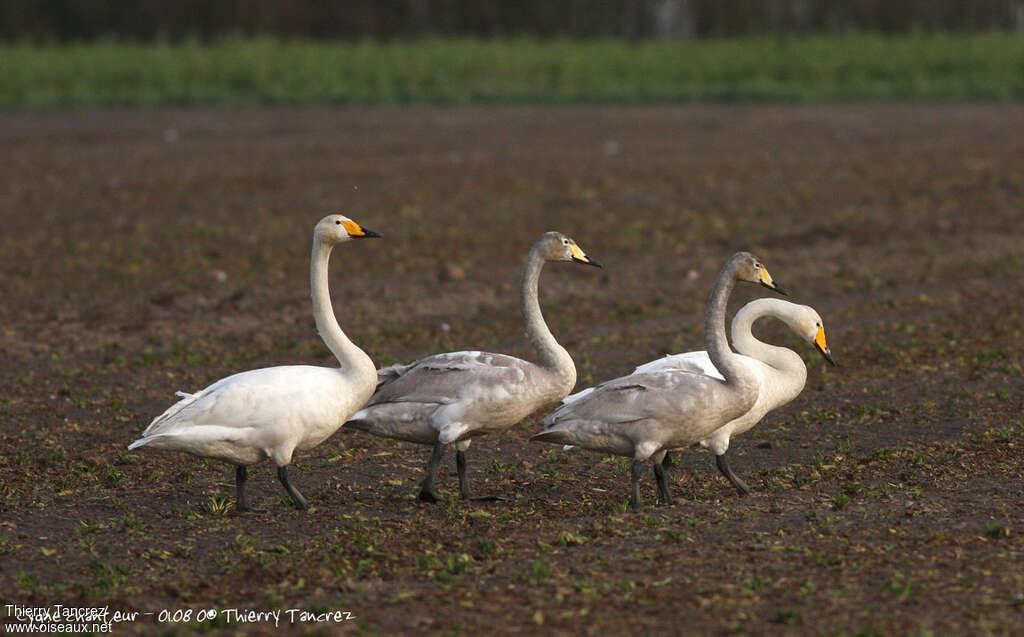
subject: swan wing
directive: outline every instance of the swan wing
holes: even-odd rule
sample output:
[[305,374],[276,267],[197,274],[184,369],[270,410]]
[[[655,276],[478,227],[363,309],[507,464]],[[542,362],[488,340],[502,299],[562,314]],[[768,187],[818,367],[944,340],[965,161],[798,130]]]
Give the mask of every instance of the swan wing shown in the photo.
[[397,364],[381,368],[377,372],[377,383],[376,390],[379,391],[381,387],[399,378],[408,371],[416,366],[417,362],[410,364]]
[[[459,436],[473,427],[467,423],[487,422],[507,409],[509,402],[526,390],[529,363],[510,356],[480,352],[454,352],[429,357],[408,365],[392,379],[381,385],[365,406],[351,416],[345,426],[384,436],[431,444],[441,435]],[[448,427],[454,428],[445,434]]]
[[667,398],[674,403],[688,394],[706,387],[711,378],[697,373],[671,369],[653,373],[628,375],[609,381],[594,388],[587,394],[570,403],[564,404],[546,418],[543,424],[550,426],[567,420],[583,418],[617,423],[644,420],[657,414],[665,418],[679,409],[663,405]]
[[[725,380],[712,363],[706,351],[694,351],[680,354],[668,355],[641,365],[635,368],[633,374],[640,374],[674,370],[687,371],[711,376],[720,380]],[[568,396],[562,400],[562,404],[570,404],[585,397],[595,390],[603,385],[584,389]]]
[[468,398],[472,399],[498,388],[511,389],[521,385],[526,378],[526,362],[510,356],[480,352],[454,352],[429,357],[407,366],[401,373],[379,387],[366,406],[395,402],[415,402],[444,405]]
[[693,351],[684,353],[667,355],[659,359],[640,365],[634,370],[634,374],[640,374],[674,369],[694,372],[711,376],[720,380],[725,379],[715,367],[706,351]]
[[546,441],[587,446],[590,438],[596,439],[617,433],[636,424],[642,425],[644,432],[637,432],[630,437],[674,441],[677,445],[697,442],[722,425],[745,412],[749,407],[746,400],[739,400],[724,383],[713,377],[683,370],[672,369],[654,373],[632,374],[603,384],[579,400],[561,406],[544,419],[544,430],[535,437]]
[[262,428],[282,425],[297,419],[324,422],[337,418],[337,414],[331,415],[340,394],[344,394],[338,386],[344,381],[339,369],[309,366],[285,366],[246,371],[220,380],[200,391],[183,398],[154,419],[143,433],[143,438],[166,433],[177,429],[208,425],[229,428]]

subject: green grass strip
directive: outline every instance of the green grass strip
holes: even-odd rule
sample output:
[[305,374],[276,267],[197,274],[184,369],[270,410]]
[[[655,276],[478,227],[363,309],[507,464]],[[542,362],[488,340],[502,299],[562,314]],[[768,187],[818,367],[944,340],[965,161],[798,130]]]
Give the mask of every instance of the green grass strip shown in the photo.
[[73,44],[0,43],[0,109],[13,110],[110,106],[302,104],[319,103],[395,104],[420,103],[641,103],[704,101],[1006,100],[1024,98],[1024,37],[998,32],[965,34],[917,33],[893,36],[866,33],[813,35],[804,37],[747,37],[684,42],[658,41],[498,39],[429,39],[405,42],[339,42],[231,37],[210,44],[192,40],[177,43],[136,44],[107,41]]

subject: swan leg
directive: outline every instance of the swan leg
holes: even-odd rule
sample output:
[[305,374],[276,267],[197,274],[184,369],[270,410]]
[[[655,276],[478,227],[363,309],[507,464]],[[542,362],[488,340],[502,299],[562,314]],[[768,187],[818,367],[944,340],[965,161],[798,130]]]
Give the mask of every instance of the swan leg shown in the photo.
[[751,493],[751,489],[733,472],[727,461],[725,453],[716,456],[716,464],[721,473],[726,477],[737,490],[740,495],[747,495]]
[[470,499],[470,487],[466,469],[467,465],[466,457],[464,451],[458,450],[456,454],[456,460],[458,476],[459,480],[460,496],[463,499]]
[[[426,468],[426,475],[421,485],[421,489],[418,495],[419,500],[429,502],[437,502],[441,499],[436,492],[434,485],[437,475],[440,463],[445,453],[447,445],[439,440],[434,447]],[[460,479],[460,490],[462,485]]]
[[470,484],[467,472],[467,462],[464,450],[457,450],[456,459],[460,490],[460,498],[473,501],[509,501],[508,497],[498,495],[470,496]]
[[244,465],[237,465],[235,473],[236,489],[236,511],[243,512],[253,511],[248,504],[245,494],[245,485],[247,481],[247,467]]
[[277,472],[279,480],[292,499],[296,508],[302,510],[308,509],[309,506],[307,501],[291,483],[288,476],[287,470],[287,466],[279,466]]
[[631,481],[631,496],[630,505],[632,509],[636,510],[640,508],[641,502],[639,486],[639,482],[642,471],[642,461],[634,460],[632,464]]
[[656,460],[652,463],[656,480],[659,496],[662,502],[667,505],[672,505],[674,501],[667,483],[664,467],[664,461],[660,462]]

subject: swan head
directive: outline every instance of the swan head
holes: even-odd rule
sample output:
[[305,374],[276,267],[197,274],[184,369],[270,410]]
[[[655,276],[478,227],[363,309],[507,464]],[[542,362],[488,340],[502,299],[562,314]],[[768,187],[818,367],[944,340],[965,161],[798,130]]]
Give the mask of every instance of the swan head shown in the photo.
[[747,252],[739,252],[731,260],[734,266],[737,280],[761,284],[765,287],[784,295],[789,293],[775,282],[762,262],[753,255]]
[[318,241],[331,245],[336,245],[349,239],[382,237],[379,233],[364,228],[358,223],[343,215],[337,214],[330,214],[320,220],[315,229],[315,235]]
[[795,325],[795,330],[817,349],[828,362],[834,366],[836,365],[829,348],[827,344],[826,336],[822,318],[814,309],[808,306],[797,306],[800,308]]
[[598,267],[602,267],[599,261],[589,258],[573,239],[555,231],[550,231],[541,236],[536,244],[546,261],[563,261],[580,263]]

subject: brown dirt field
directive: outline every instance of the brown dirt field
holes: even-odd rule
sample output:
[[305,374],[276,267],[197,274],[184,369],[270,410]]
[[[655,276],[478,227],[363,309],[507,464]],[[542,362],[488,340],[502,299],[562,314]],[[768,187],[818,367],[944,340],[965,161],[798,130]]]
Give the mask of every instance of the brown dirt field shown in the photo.
[[[1024,634],[1024,322],[1024,107],[1017,105],[851,105],[601,108],[169,110],[0,115],[0,269],[0,601],[37,606],[56,603],[158,612],[163,609],[343,610],[357,617],[345,623],[295,623],[309,633],[586,633],[905,635]],[[542,413],[506,433],[478,439],[468,454],[477,491],[512,494],[512,503],[458,502],[452,453],[442,477],[442,505],[414,500],[428,448],[343,431],[295,461],[292,478],[315,507],[306,513],[290,509],[268,463],[253,468],[249,494],[264,514],[220,510],[234,491],[230,466],[183,455],[125,451],[127,445],[175,396],[237,371],[278,364],[333,364],[312,325],[308,285],[309,235],[318,218],[337,210],[386,235],[336,250],[330,270],[336,312],[352,338],[381,365],[454,349],[484,349],[530,357],[517,308],[517,285],[525,252],[541,232],[556,228],[574,237],[605,269],[549,264],[540,281],[546,319],[577,362],[581,388],[668,352],[701,349],[702,308],[714,275],[734,250],[751,249],[792,294],[824,315],[837,369],[777,323],[760,326],[760,337],[800,351],[809,365],[803,394],[731,444],[732,465],[756,493],[738,498],[704,450],[684,450],[670,474],[678,503],[661,507],[645,475],[643,510],[627,511],[628,461],[528,442]],[[187,632],[226,625],[224,612],[204,624],[160,624],[156,615],[116,625],[117,632]],[[770,292],[740,285],[730,307]],[[244,632],[273,633],[273,623],[233,624]],[[439,275],[450,264],[465,270],[461,280]]]

